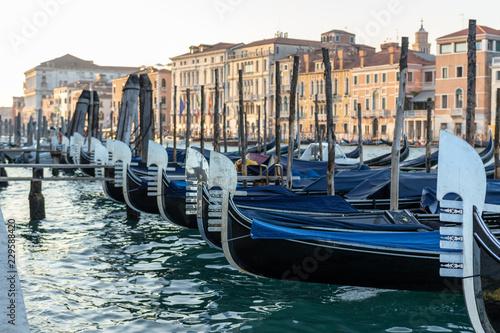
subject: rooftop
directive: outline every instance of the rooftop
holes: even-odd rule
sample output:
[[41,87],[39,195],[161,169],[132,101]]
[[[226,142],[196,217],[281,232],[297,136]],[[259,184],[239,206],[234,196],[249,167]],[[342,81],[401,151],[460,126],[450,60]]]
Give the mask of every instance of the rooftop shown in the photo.
[[25,74],[33,70],[50,68],[65,69],[79,69],[92,70],[97,72],[101,70],[128,71],[133,71],[138,69],[138,67],[111,66],[102,66],[94,64],[94,62],[90,60],[84,60],[80,58],[74,56],[70,54],[63,55],[64,56],[43,62],[39,65],[25,72]]
[[[500,30],[498,30],[485,26],[476,25],[476,36],[481,35],[489,34],[498,35],[500,36]],[[464,29],[459,31],[437,38],[437,41],[445,39],[463,37],[467,37],[468,35],[468,29]]]

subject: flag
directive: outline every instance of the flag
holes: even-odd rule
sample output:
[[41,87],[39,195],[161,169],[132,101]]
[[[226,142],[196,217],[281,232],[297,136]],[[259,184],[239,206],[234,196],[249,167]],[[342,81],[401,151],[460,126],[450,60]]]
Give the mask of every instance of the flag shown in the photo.
[[200,108],[200,103],[198,95],[197,97],[197,107],[196,109],[197,115],[199,118],[200,114],[199,110]]
[[211,115],[212,115],[212,101],[210,95],[209,96],[208,110],[208,114]]
[[182,113],[185,108],[182,98],[181,96],[180,101],[180,113],[179,115],[181,118],[182,114]]

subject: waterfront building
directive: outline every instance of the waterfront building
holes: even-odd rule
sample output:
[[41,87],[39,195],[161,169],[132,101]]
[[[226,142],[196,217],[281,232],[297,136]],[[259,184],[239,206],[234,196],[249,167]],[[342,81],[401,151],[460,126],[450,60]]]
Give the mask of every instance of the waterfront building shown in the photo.
[[496,114],[498,106],[497,101],[497,90],[500,89],[500,57],[493,57],[491,65],[491,102],[491,118],[490,127],[494,128],[495,124]]
[[[467,85],[467,46],[468,28],[437,38],[436,70],[436,89],[435,120],[434,133],[441,129],[446,129],[460,136],[464,136],[466,128]],[[476,34],[476,89],[475,126],[476,140],[483,141],[487,139],[487,127],[492,124],[491,91],[492,78],[491,71],[493,58],[500,56],[500,31],[486,26],[477,25]]]
[[42,97],[52,95],[54,88],[64,86],[77,81],[86,80],[94,81],[96,74],[101,74],[106,75],[110,80],[122,76],[139,69],[135,67],[109,66],[101,66],[97,65],[92,61],[83,60],[69,54],[64,55],[64,56],[43,62],[39,65],[25,72],[24,93],[23,121],[29,119],[29,116],[34,114],[34,111],[42,107]]

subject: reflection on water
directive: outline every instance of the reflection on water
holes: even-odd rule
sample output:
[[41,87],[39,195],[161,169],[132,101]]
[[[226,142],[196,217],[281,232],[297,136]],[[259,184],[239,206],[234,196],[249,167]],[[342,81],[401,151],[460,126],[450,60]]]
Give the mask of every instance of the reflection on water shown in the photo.
[[[29,183],[13,184],[0,193],[1,205],[5,218],[15,218],[18,227],[19,269],[32,332],[279,332],[471,332],[462,296],[407,292],[304,283],[257,278],[242,274],[228,264],[221,252],[207,247],[196,230],[184,230],[170,225],[157,216],[142,214],[140,221],[128,221],[123,206],[106,199],[98,183],[44,182],[43,188],[46,204],[47,219],[40,221],[29,221],[28,197]],[[11,175],[23,175],[30,172],[24,170],[12,170]]]

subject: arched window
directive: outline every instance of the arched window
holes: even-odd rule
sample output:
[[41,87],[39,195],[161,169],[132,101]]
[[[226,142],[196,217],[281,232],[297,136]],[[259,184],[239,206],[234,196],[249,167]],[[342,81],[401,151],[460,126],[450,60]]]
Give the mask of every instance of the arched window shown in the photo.
[[345,123],[343,125],[343,130],[346,135],[348,132],[348,125],[349,124]]
[[166,87],[166,81],[163,77],[162,79],[161,83],[161,87]]
[[455,108],[462,108],[463,106],[463,90],[461,88],[457,88],[455,92]]
[[338,94],[338,81],[336,77],[334,80],[333,94],[336,95]]
[[378,90],[375,90],[372,94],[372,108],[373,110],[377,110],[378,108],[378,104],[379,94]]
[[284,102],[282,106],[282,111],[288,111],[288,101],[287,97],[284,97]]
[[345,94],[349,94],[349,79],[347,76],[345,79],[344,88],[344,92]]

